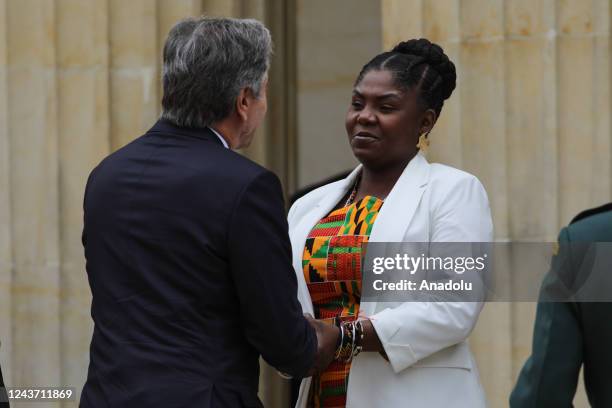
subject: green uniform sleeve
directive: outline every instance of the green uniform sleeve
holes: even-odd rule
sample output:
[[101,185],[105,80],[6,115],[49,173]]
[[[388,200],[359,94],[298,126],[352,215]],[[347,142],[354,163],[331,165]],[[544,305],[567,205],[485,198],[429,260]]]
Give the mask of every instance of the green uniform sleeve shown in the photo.
[[[572,407],[583,358],[582,351],[583,343],[576,305],[571,303],[538,302],[533,337],[532,352],[521,371],[516,385],[510,397],[510,407],[515,408],[555,408]],[[576,269],[574,254],[568,253],[569,232],[565,227],[559,235],[559,253],[553,256],[551,263],[551,269],[544,279],[540,293],[540,299],[549,297],[551,291],[557,291],[566,284],[559,282],[559,276],[566,276]]]

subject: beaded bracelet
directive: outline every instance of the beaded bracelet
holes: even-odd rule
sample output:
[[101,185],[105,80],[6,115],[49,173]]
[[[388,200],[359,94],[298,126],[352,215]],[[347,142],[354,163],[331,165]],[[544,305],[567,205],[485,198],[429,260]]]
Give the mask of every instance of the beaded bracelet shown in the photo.
[[349,324],[350,323],[341,323],[340,327],[342,335],[342,340],[340,345],[336,353],[338,361],[349,362],[352,357],[352,352],[354,340],[353,339],[353,333]]
[[339,322],[339,326],[341,331],[341,339],[335,354],[335,359],[342,362],[348,363],[357,355],[361,352],[363,348],[362,346],[364,337],[363,326],[360,320],[355,322]]
[[364,332],[362,322],[363,321],[359,320],[355,322],[356,334],[355,342],[356,346],[354,354],[353,352],[353,357],[357,356],[358,354],[362,352],[363,348]]
[[335,361],[340,359],[341,352],[343,348],[344,344],[344,330],[339,320],[338,319],[337,324],[337,325],[340,329],[340,335],[339,342],[337,346],[336,352],[334,356]]

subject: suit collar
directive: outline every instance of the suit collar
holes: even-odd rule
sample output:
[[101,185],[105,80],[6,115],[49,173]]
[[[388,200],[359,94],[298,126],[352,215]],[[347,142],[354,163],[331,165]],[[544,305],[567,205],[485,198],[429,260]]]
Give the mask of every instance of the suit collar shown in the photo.
[[218,140],[220,140],[224,147],[228,149],[230,149],[228,142],[225,139],[219,132],[212,127],[207,127],[207,129],[208,129],[214,133]]
[[176,135],[192,137],[209,141],[222,146],[224,145],[217,135],[209,127],[201,128],[180,127],[165,119],[159,119],[147,133],[158,133]]
[[[404,201],[414,189],[420,189],[427,185],[429,176],[429,164],[423,154],[417,153],[413,159],[409,162],[392,189],[385,201],[385,207],[389,207],[388,203],[391,202],[395,207],[395,203]],[[315,204],[315,207],[321,207],[323,211],[330,211],[347,192],[353,185],[363,166],[360,164],[344,179],[338,182],[319,202]]]
[[428,183],[429,175],[429,164],[422,154],[418,153],[409,163],[404,170],[393,188],[387,197],[375,222],[370,237],[370,241],[389,242],[401,242],[405,232],[410,223],[419,203],[425,187]]

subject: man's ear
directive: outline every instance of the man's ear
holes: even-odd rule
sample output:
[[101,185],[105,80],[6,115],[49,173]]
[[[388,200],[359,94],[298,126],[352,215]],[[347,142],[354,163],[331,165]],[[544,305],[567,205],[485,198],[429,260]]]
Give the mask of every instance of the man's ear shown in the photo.
[[246,121],[248,118],[248,112],[250,107],[252,103],[253,96],[253,91],[249,88],[242,88],[239,93],[236,100],[236,112],[239,117],[242,121]]

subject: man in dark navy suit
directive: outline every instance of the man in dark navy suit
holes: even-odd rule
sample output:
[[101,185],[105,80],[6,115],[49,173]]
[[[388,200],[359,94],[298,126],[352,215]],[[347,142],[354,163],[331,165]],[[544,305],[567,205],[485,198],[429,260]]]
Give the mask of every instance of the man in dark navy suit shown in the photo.
[[164,48],[162,118],[144,135],[107,157],[91,172],[85,192],[83,240],[92,299],[93,332],[88,376],[81,398],[81,407],[261,407],[257,394],[260,355],[280,371],[299,377],[323,369],[332,360],[340,330],[304,317],[297,299],[297,283],[293,269],[280,181],[274,174],[231,150],[247,146],[266,112],[266,92],[271,40],[268,30],[255,20],[199,18],[182,21],[171,30]]

